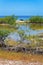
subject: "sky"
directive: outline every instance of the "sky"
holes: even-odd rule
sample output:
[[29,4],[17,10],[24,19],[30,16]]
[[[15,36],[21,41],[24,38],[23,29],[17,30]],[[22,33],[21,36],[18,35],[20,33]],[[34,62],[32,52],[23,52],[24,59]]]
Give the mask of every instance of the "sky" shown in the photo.
[[16,15],[21,16],[22,14],[22,16],[26,15],[27,16],[32,16],[30,15],[34,16],[32,15],[38,15],[43,16],[43,0],[0,0],[0,16],[11,15]]

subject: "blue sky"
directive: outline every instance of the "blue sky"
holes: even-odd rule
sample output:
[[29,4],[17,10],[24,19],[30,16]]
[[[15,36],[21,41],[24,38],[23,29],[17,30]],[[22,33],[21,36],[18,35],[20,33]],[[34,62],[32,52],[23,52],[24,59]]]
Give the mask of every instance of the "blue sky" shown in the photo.
[[12,14],[19,15],[39,15],[43,16],[43,0],[0,0],[0,16],[5,15],[14,15]]

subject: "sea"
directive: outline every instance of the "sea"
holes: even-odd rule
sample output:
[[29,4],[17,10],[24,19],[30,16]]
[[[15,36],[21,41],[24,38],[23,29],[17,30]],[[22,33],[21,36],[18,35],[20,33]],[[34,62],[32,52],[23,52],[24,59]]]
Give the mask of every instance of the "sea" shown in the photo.
[[[20,19],[24,20],[28,19],[32,16],[17,16],[17,20],[22,20]],[[0,18],[6,17],[4,16],[0,16]]]
[[22,19],[23,20],[29,19],[31,16],[18,16],[18,20]]

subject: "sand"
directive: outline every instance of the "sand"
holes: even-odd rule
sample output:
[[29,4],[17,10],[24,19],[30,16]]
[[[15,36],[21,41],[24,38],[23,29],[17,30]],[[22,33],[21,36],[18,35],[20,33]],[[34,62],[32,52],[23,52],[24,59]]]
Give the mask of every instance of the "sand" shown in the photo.
[[12,60],[0,59],[0,65],[43,65],[43,63],[37,62],[30,62],[24,61],[18,60],[20,61],[14,60]]

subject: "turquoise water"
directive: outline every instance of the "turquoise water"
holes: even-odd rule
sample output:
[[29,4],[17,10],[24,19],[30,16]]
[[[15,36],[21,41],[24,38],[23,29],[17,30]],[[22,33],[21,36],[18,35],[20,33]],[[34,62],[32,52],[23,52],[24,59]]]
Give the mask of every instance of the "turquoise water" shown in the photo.
[[[24,34],[28,35],[26,36],[31,35],[36,35],[40,33],[43,33],[43,30],[32,30],[29,26],[25,26],[23,25],[19,27],[18,31],[24,30],[22,31],[26,32]],[[8,34],[8,38],[10,38],[17,41],[18,40],[20,40],[20,37],[18,33],[16,32],[11,33],[9,36]]]
[[32,30],[30,27],[26,26],[20,26],[18,30],[24,30],[26,34],[35,35],[39,33],[43,33],[43,30]]

